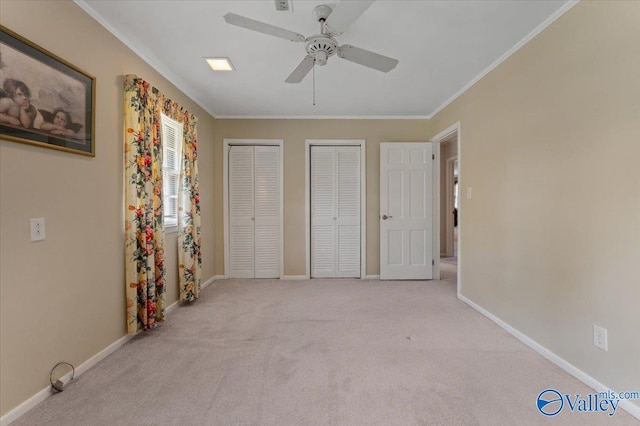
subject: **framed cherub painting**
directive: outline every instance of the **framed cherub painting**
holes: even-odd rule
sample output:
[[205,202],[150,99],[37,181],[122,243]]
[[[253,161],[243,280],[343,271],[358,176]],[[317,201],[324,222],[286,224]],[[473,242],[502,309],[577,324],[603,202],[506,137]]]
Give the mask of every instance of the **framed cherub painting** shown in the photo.
[[94,129],[95,125],[95,78],[53,54],[0,25],[0,138],[95,157]]

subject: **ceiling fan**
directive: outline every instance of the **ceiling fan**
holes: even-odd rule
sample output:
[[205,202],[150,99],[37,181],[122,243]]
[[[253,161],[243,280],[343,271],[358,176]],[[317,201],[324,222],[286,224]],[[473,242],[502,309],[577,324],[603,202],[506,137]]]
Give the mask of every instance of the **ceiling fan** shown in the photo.
[[375,0],[360,1],[346,0],[339,3],[334,9],[326,5],[316,6],[313,10],[313,15],[321,25],[320,33],[309,37],[275,26],[231,13],[227,13],[224,18],[227,23],[262,33],[296,42],[305,42],[306,56],[284,82],[291,83],[300,83],[315,65],[325,65],[329,57],[336,55],[341,58],[384,72],[388,72],[396,67],[398,60],[347,44],[339,46],[335,38],[340,35],[363,13],[373,4]]

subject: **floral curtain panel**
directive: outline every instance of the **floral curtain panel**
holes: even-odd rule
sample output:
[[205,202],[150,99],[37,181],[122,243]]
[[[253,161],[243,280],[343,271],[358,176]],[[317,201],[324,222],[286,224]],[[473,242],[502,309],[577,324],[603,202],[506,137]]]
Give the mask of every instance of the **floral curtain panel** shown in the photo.
[[180,300],[189,302],[193,301],[199,297],[201,278],[201,220],[199,198],[198,165],[197,160],[197,140],[196,125],[197,119],[184,110],[183,115],[184,140],[182,152],[183,156],[183,164],[178,197],[179,209],[179,214],[178,218],[179,224],[178,249],[179,273]]
[[200,214],[198,184],[196,118],[163,95],[145,81],[133,75],[126,75],[124,105],[125,113],[124,170],[125,192],[125,264],[127,325],[129,334],[154,327],[165,318],[165,284],[162,167],[162,150],[160,128],[160,118],[161,112],[184,125],[183,147],[183,167],[179,198],[180,205],[178,246],[180,299],[184,301],[194,301],[199,295],[201,261]]

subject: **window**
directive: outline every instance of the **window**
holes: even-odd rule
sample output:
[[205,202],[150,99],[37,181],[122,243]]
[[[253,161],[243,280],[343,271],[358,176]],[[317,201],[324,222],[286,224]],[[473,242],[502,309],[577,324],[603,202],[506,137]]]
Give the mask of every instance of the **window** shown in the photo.
[[181,150],[183,139],[183,128],[182,124],[162,114],[161,117],[161,133],[163,152],[163,163],[162,167],[163,179],[163,213],[165,229],[170,228],[176,228],[178,224],[178,197],[180,173],[182,164]]

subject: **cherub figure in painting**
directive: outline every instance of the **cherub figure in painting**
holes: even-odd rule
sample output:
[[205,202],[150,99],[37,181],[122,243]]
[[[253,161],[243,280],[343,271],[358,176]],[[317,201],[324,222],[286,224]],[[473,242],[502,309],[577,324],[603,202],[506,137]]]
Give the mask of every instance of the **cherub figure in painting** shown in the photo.
[[14,79],[6,79],[3,84],[4,97],[0,98],[0,123],[5,123],[16,126],[21,126],[27,128],[31,128],[34,120],[37,114],[36,110],[30,102],[31,96],[30,90],[26,84],[20,80]]
[[54,135],[69,137],[73,138],[77,136],[77,132],[83,127],[81,124],[75,123],[72,120],[71,114],[62,108],[57,108],[52,112],[41,109],[37,110],[42,114],[43,121],[40,125],[40,129],[48,132]]

